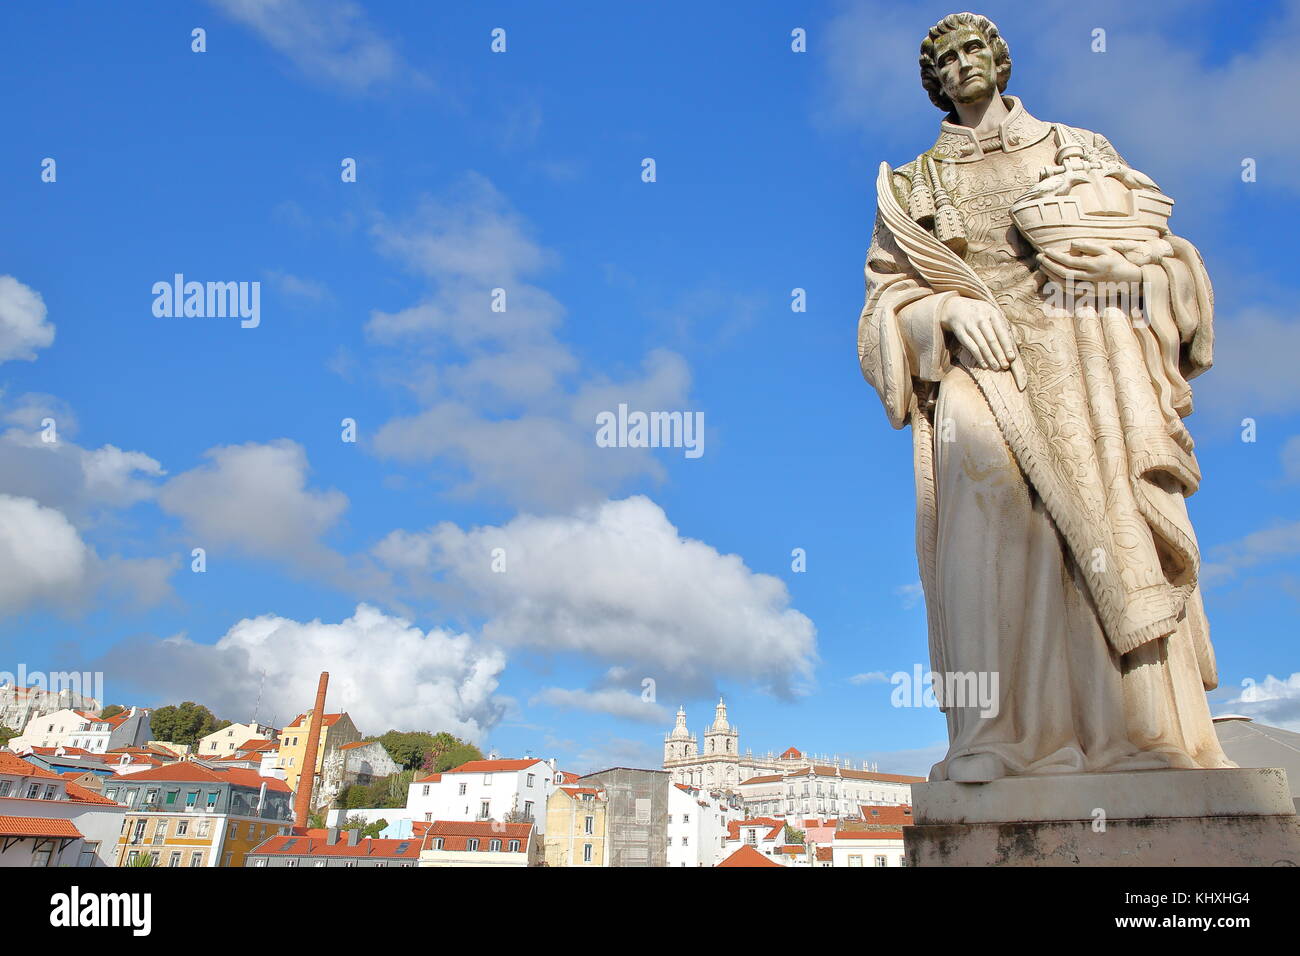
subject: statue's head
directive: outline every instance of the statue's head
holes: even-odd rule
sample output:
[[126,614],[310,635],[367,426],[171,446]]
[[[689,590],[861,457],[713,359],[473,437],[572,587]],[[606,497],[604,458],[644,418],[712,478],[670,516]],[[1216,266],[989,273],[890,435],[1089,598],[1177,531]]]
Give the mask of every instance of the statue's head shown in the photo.
[[1011,71],[1011,60],[1008,46],[993,22],[980,15],[967,12],[948,15],[931,27],[920,48],[920,65],[922,84],[935,105],[946,112],[953,112],[955,103],[978,102],[1005,91]]

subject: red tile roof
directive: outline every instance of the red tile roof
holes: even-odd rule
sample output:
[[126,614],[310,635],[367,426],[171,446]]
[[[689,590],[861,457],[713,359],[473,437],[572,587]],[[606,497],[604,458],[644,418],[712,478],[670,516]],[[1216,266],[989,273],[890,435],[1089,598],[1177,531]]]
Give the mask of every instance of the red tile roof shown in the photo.
[[519,771],[545,762],[537,758],[517,759],[477,760],[468,762],[450,770],[445,773],[485,773]]
[[720,867],[775,867],[782,868],[780,864],[767,857],[749,845],[743,845],[724,860],[715,866]]
[[277,778],[261,775],[253,770],[237,768],[214,769],[192,761],[187,761],[154,768],[129,775],[123,779],[129,782],[142,781],[159,781],[228,782],[241,786],[260,789],[264,782],[269,790],[292,792],[286,782]]
[[346,857],[418,860],[421,847],[419,839],[361,838],[355,846],[347,845],[347,831],[340,831],[336,844],[330,845],[328,841],[328,829],[309,829],[305,832],[270,837],[251,851],[250,855],[302,856],[323,857]]
[[818,846],[816,849],[816,858],[818,862],[829,862],[833,861],[833,848],[829,846]]
[[784,752],[780,756],[781,759],[798,759],[803,757],[803,754],[794,747],[790,747]]
[[371,740],[366,741],[357,741],[344,744],[339,749],[351,749],[368,746],[375,744],[379,744],[379,741]]
[[728,840],[737,840],[741,838],[739,830],[743,827],[747,828],[770,827],[770,832],[760,838],[765,841],[775,839],[784,831],[785,823],[771,818],[754,818],[746,820],[728,822]]
[[413,781],[417,783],[428,783],[439,782],[441,779],[442,773],[433,773]]
[[500,852],[508,852],[509,840],[518,840],[520,845],[518,852],[524,852],[527,848],[533,832],[533,823],[497,823],[490,821],[432,821],[425,834],[424,848],[432,850],[436,839],[443,839],[443,851],[467,851],[469,838],[479,839],[478,852],[490,852],[490,840],[497,839],[502,840]]
[[[330,714],[328,713],[323,716],[322,726],[332,726],[340,720],[343,715],[342,713]],[[310,712],[301,714],[287,727],[298,727],[306,724],[309,719]]]
[[30,752],[44,756],[58,756],[60,749],[64,756],[69,756],[81,758],[94,758],[102,760],[102,755],[79,747],[31,747]]
[[850,827],[865,826],[887,826],[895,829],[901,826],[913,825],[914,821],[910,805],[861,805],[858,810],[862,818],[861,824],[854,821],[846,821],[846,825]]
[[11,837],[52,837],[81,838],[83,835],[70,820],[62,819],[0,815],[0,836]]
[[66,784],[67,797],[73,801],[99,805],[116,806],[116,802],[78,784],[70,782]]
[[34,765],[10,752],[0,751],[0,774],[18,775],[29,777],[40,777],[56,779],[61,779],[59,775]]

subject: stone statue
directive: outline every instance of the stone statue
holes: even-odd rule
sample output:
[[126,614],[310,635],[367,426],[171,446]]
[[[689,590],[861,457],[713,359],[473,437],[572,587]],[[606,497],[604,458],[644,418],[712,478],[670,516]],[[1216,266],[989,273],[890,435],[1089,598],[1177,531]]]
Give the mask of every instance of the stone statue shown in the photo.
[[[960,12],[932,26],[921,46],[921,80],[933,103],[947,114],[932,148],[895,171],[881,165],[876,223],[866,265],[867,295],[857,334],[861,366],[895,428],[912,425],[917,499],[917,551],[926,601],[936,695],[947,717],[950,748],[931,772],[931,781],[984,782],[1015,775],[1233,766],[1220,749],[1204,695],[1218,680],[1198,583],[1199,552],[1184,500],[1196,490],[1201,476],[1184,418],[1193,411],[1189,380],[1211,365],[1213,293],[1199,253],[1166,226],[1173,202],[1097,133],[1035,118],[1006,89],[1012,65],[1007,43],[988,18]],[[990,708],[963,697],[962,691],[992,673],[998,696]]]

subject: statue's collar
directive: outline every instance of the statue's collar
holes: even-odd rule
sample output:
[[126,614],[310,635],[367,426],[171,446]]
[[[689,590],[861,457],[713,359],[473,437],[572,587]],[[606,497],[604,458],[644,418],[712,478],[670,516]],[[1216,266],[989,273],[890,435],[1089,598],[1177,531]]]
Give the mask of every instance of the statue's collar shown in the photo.
[[1009,153],[1020,150],[1039,142],[1051,132],[1051,124],[1037,119],[1026,111],[1018,97],[1004,95],[1003,100],[1008,107],[1008,114],[994,133],[978,140],[972,128],[952,122],[953,116],[942,122],[940,134],[933,151],[936,158],[954,162],[967,162],[983,159],[989,152],[1003,151]]

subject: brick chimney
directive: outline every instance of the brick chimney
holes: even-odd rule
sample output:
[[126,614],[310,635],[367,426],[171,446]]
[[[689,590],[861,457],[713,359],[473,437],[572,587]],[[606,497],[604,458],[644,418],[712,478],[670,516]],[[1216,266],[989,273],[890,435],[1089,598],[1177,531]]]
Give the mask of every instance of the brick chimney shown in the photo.
[[297,783],[297,791],[295,795],[295,826],[306,829],[310,817],[312,793],[314,786],[319,745],[329,676],[328,672],[321,672],[302,767]]

